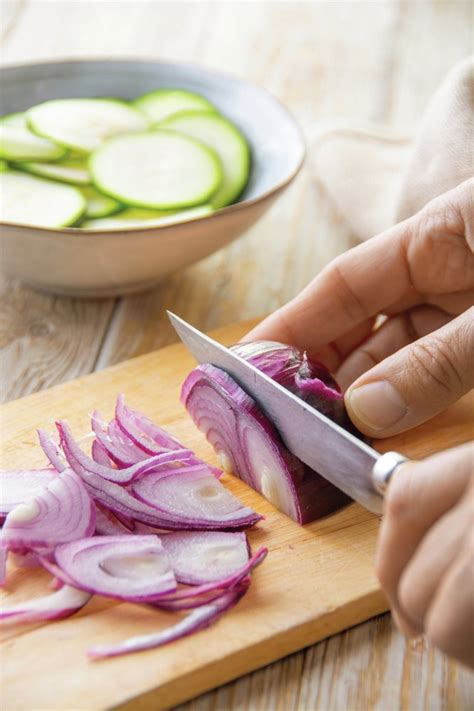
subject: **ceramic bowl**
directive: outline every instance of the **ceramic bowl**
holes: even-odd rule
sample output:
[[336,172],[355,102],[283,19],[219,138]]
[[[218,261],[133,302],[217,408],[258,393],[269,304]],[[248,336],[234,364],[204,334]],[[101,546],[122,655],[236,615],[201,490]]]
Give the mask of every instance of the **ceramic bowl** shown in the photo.
[[299,171],[304,157],[304,142],[298,126],[286,108],[266,91],[248,82],[191,65],[138,60],[67,60],[35,64],[10,66],[3,69],[0,81],[1,113],[17,112],[49,99],[72,97],[115,96],[132,98],[159,87],[178,87],[201,93],[213,103],[243,131],[251,145],[252,167],[249,183],[238,202],[204,218],[159,228],[151,226],[89,232],[75,228],[53,229],[6,223],[0,224],[0,252],[2,268],[5,273],[39,289],[58,294],[81,296],[109,296],[147,289],[171,273],[203,258],[231,242],[258,220]]

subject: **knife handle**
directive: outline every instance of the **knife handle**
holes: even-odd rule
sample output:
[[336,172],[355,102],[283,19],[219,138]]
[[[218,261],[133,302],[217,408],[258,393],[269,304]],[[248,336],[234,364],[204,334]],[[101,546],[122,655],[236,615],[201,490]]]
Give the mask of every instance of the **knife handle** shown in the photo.
[[372,472],[372,479],[374,487],[379,494],[384,495],[387,489],[389,483],[396,469],[402,464],[409,460],[398,452],[387,452],[380,456],[374,465]]

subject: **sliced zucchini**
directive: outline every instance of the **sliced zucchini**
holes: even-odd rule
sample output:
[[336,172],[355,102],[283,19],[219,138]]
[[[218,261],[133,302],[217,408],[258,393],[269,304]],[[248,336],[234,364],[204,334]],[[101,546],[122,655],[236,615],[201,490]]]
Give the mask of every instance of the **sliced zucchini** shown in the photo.
[[52,164],[48,163],[26,162],[19,164],[18,167],[30,173],[58,181],[79,185],[87,185],[91,183],[91,178],[85,161],[81,160],[71,159]]
[[113,218],[105,219],[86,220],[81,224],[81,228],[92,230],[127,229],[135,227],[160,226],[175,224],[207,216],[214,211],[209,205],[203,205],[198,207],[176,212],[166,211],[155,212],[152,217],[152,211],[147,211],[134,208],[128,209]]
[[148,116],[154,123],[158,123],[171,116],[179,112],[187,110],[201,110],[215,112],[215,107],[206,99],[200,95],[195,93],[179,89],[175,89],[163,88],[147,93],[133,101],[134,105]]
[[16,112],[18,113],[13,113],[5,115],[0,117],[0,123],[13,126],[20,127],[26,129],[28,128],[26,117],[26,113],[22,112]]
[[87,205],[85,215],[86,218],[94,219],[97,218],[104,218],[122,211],[124,207],[121,203],[110,197],[101,193],[92,186],[84,187],[82,191],[86,199]]
[[156,130],[149,132],[118,137],[108,141],[91,156],[89,165],[94,183],[100,191],[128,205],[156,209],[175,209],[197,205],[206,202],[218,188],[222,178],[222,170],[220,162],[215,153],[203,144],[187,136],[171,131]]
[[8,170],[0,173],[0,193],[2,197],[0,208],[0,218],[2,222],[9,222],[46,227],[62,227],[75,224],[85,211],[86,203],[85,199],[77,188],[43,179],[18,171]]
[[27,113],[27,119],[30,127],[36,134],[49,138],[66,147],[82,153],[88,153],[96,149],[108,138],[114,135],[137,131],[142,131],[147,128],[149,123],[144,114],[132,106],[118,100],[104,99],[60,99],[45,102],[30,109]]
[[206,112],[183,112],[163,122],[161,126],[180,132],[201,141],[216,152],[222,163],[224,174],[222,184],[210,201],[214,208],[219,208],[229,204],[236,200],[241,193],[247,182],[250,168],[250,153],[247,141],[237,128],[230,121],[219,115]]
[[64,148],[45,138],[38,137],[27,129],[1,121],[0,124],[0,158],[18,162],[27,161],[53,161],[62,157],[67,153]]

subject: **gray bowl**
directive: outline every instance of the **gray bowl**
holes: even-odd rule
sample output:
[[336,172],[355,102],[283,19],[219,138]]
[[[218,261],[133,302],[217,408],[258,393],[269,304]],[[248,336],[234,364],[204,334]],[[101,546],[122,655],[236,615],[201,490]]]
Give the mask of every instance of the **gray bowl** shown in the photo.
[[1,114],[21,111],[48,99],[74,97],[118,96],[130,99],[159,87],[178,87],[198,92],[213,103],[242,130],[251,145],[252,167],[249,183],[238,202],[209,216],[184,223],[160,227],[139,227],[89,232],[75,228],[52,229],[0,222],[0,251],[2,271],[39,289],[59,294],[82,296],[111,296],[150,288],[167,275],[208,255],[232,241],[255,223],[297,174],[303,161],[305,151],[303,138],[296,122],[283,105],[263,89],[242,80],[194,66],[132,59],[128,60],[70,60],[4,67],[0,80]]

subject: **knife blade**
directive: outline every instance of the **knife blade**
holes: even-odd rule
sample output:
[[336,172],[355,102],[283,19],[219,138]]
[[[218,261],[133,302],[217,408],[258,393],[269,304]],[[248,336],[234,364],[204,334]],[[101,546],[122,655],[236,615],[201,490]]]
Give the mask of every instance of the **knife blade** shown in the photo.
[[275,426],[288,450],[352,498],[374,513],[382,513],[383,495],[390,478],[397,466],[407,459],[394,451],[382,455],[286,389],[248,362],[168,310],[168,316],[180,339],[199,363],[209,363],[225,371],[252,397]]

